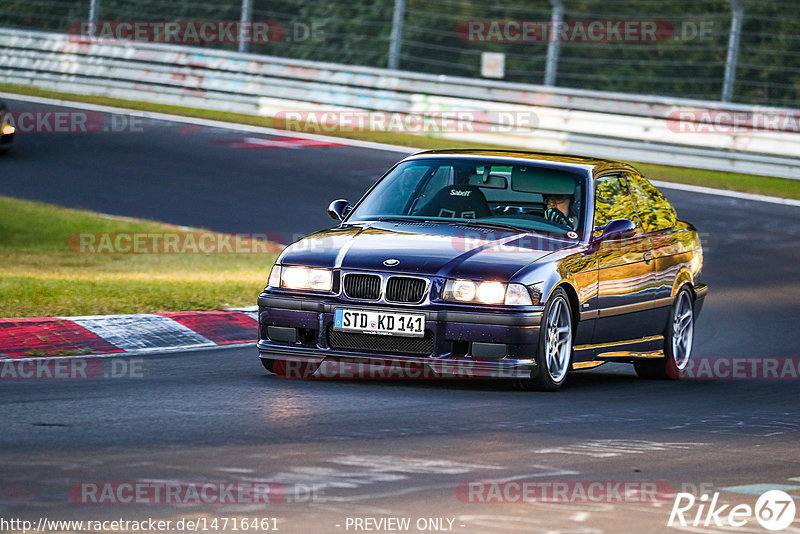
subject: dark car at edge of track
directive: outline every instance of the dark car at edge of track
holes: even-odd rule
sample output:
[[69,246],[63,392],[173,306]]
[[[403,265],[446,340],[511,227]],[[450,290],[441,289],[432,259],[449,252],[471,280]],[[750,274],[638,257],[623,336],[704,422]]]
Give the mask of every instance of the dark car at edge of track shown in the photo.
[[2,101],[0,101],[0,153],[8,152],[12,146],[16,129],[10,121],[8,121],[6,115],[9,113],[6,104]]
[[332,201],[328,212],[340,225],[297,240],[280,254],[259,299],[259,355],[266,369],[281,376],[302,365],[305,376],[317,376],[325,363],[377,366],[420,366],[428,377],[513,377],[522,388],[549,391],[560,389],[570,371],[593,368],[607,362],[632,363],[640,377],[677,379],[690,363],[695,323],[708,288],[702,279],[703,252],[699,236],[692,224],[679,220],[670,202],[632,166],[610,160],[510,150],[444,150],[418,153],[397,163],[352,208],[346,200]]

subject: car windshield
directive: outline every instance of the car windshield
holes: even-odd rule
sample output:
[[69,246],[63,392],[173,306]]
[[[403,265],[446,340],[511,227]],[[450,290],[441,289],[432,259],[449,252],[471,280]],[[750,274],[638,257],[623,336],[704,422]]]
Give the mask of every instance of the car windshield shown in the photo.
[[506,226],[532,231],[578,237],[574,232],[583,228],[585,177],[577,172],[548,166],[495,160],[430,158],[413,160],[401,163],[383,178],[362,200],[348,218],[348,222],[387,219],[401,219],[467,223],[488,226]]

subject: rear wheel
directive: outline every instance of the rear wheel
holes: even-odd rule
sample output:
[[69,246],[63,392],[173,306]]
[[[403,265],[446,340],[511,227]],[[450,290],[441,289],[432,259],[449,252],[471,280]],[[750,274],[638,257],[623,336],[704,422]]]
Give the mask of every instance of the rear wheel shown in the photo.
[[557,391],[564,383],[571,364],[573,348],[573,325],[571,307],[566,293],[563,289],[557,288],[545,308],[540,328],[539,345],[536,358],[537,368],[530,379],[519,380],[519,384],[522,389],[541,391]]
[[667,327],[667,334],[665,338],[664,349],[665,357],[656,360],[635,362],[634,365],[637,375],[643,378],[654,379],[678,379],[689,364],[693,345],[694,321],[694,314],[692,294],[688,287],[683,287],[679,292],[673,304],[671,319]]

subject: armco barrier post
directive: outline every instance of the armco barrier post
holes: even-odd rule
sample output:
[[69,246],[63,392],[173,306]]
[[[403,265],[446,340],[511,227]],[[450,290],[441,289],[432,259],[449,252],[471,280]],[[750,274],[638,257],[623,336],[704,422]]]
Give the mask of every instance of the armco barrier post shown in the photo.
[[100,0],[91,0],[89,8],[89,37],[93,38],[96,34],[96,27],[99,16]]
[[556,31],[563,19],[563,4],[561,0],[550,0],[552,8],[551,21],[551,27],[548,44],[545,75],[544,82],[544,86],[554,86],[556,78],[560,42],[558,37],[559,33]]
[[736,67],[739,53],[739,45],[743,15],[743,8],[739,0],[729,0],[732,12],[732,16],[730,32],[724,76],[722,98],[722,102],[731,102],[735,80]]
[[405,0],[395,0],[389,52],[388,65],[389,69],[397,70],[399,67],[399,57],[402,41],[403,25],[405,13]]
[[241,22],[238,39],[239,40],[238,49],[239,53],[245,53],[249,52],[249,41],[251,36],[249,28],[252,18],[252,0],[242,0],[241,17]]

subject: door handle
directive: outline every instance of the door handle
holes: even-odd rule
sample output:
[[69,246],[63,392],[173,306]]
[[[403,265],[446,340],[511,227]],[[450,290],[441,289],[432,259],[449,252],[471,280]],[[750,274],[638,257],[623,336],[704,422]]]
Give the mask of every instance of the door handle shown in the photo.
[[646,264],[650,264],[653,259],[653,254],[649,252],[645,253],[644,253],[643,257],[646,263]]

